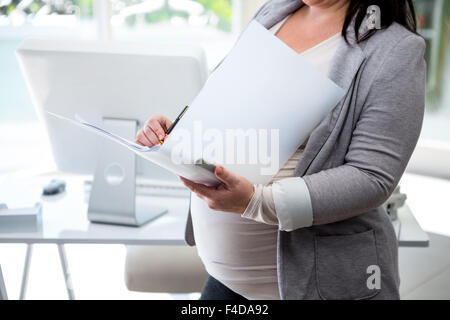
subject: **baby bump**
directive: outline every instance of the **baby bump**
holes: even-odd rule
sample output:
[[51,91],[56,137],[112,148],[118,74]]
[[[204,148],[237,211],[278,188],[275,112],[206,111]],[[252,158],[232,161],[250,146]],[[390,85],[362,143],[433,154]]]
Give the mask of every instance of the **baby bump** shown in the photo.
[[199,199],[196,195],[192,195],[191,202],[191,209],[192,219],[197,248],[200,256],[219,263],[227,263],[237,265],[246,266],[272,264],[276,263],[276,251],[278,227],[260,223],[244,218],[239,214],[215,211],[209,208],[203,200]]

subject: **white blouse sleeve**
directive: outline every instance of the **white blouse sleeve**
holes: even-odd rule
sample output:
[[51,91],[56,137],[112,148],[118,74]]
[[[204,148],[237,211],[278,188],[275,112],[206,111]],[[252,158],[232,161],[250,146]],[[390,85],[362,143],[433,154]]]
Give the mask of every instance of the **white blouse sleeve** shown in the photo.
[[308,189],[305,182],[302,178],[295,177],[281,180],[276,182],[271,186],[255,185],[255,193],[242,216],[243,217],[262,223],[273,225],[278,225],[280,230],[285,231],[292,231],[299,228],[311,226],[313,222],[313,218],[311,201]]

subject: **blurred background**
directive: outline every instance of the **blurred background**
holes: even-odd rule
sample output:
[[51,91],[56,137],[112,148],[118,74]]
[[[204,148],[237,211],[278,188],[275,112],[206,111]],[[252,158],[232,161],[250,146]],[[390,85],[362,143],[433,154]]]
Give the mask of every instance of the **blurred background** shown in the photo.
[[[210,70],[216,65],[231,47],[239,33],[255,11],[264,1],[260,0],[59,0],[0,0],[0,140],[3,150],[8,150],[8,157],[0,157],[0,174],[23,169],[29,170],[52,166],[52,161],[41,135],[42,129],[39,125],[16,59],[14,51],[24,38],[29,37],[41,38],[91,39],[126,41],[151,43],[193,43],[202,45],[206,51]],[[426,116],[419,150],[410,165],[411,171],[450,178],[450,167],[445,165],[450,158],[450,1],[440,0],[415,0],[420,34],[426,39],[427,45],[426,57],[428,68]],[[24,143],[39,151],[39,160],[32,157],[22,157],[20,145]]]
[[[209,68],[213,69],[230,49],[239,33],[265,0],[0,0],[0,175],[19,174],[25,176],[32,173],[47,172],[55,169],[44,129],[39,122],[17,62],[14,51],[26,37],[140,42],[149,44],[160,43],[188,43],[200,44],[206,51]],[[450,298],[450,206],[447,202],[450,186],[450,0],[414,0],[420,33],[427,42],[426,60],[428,65],[426,105],[426,114],[420,142],[401,183],[402,189],[408,196],[408,202],[420,224],[431,236],[431,247],[426,249],[401,249],[401,261],[407,281],[403,283],[402,294],[405,298]],[[74,257],[81,254],[95,259],[101,252],[106,268],[98,265],[98,272],[89,267],[89,277],[78,278],[78,298],[149,298],[148,294],[131,294],[125,289],[122,278],[116,276],[123,271],[124,247],[117,246],[73,246],[69,253],[69,260],[84,261]],[[21,245],[0,245],[0,257],[13,299],[18,293],[18,286],[21,271],[14,267],[21,264],[25,248]],[[42,287],[43,277],[34,277],[32,272],[28,297],[51,298],[65,298],[63,280],[56,277],[54,283],[45,282],[46,292],[38,291]],[[46,274],[50,277],[58,272],[48,268],[48,259],[57,259],[53,255],[55,249],[44,245],[36,256],[42,257],[35,263],[40,275]],[[72,267],[74,274],[81,274],[86,266],[75,262]],[[89,284],[94,281],[101,283],[93,291]],[[424,290],[424,286],[434,281],[434,285]],[[115,275],[116,282],[112,281],[111,273]],[[417,265],[417,270],[412,270],[411,265]],[[152,298],[168,298],[160,295]],[[424,266],[425,262],[434,266]]]
[[[147,1],[127,0],[0,0],[0,143],[2,150],[9,157],[0,157],[0,174],[20,170],[41,170],[54,166],[43,133],[43,129],[39,124],[16,59],[14,51],[25,37],[127,41],[149,43],[176,43],[201,44],[206,51],[209,67],[213,68],[223,57],[231,47],[242,27],[264,0],[151,0]],[[20,148],[24,144],[32,148],[40,157],[25,156]]]

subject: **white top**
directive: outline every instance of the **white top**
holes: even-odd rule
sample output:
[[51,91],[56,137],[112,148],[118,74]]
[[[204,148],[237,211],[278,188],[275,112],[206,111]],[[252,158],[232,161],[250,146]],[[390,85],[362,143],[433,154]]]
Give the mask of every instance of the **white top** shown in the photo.
[[[310,64],[311,64],[326,75],[328,75],[332,60],[333,56],[337,49],[342,38],[341,33],[338,33],[333,36],[327,39],[313,47],[301,53],[300,55],[307,59]],[[286,21],[290,18],[291,14],[283,20],[270,29],[271,33],[277,34]]]
[[[192,196],[191,209],[193,225],[198,252],[209,274],[237,293],[249,299],[279,299],[277,268],[277,252],[278,222],[276,218],[269,222],[265,221],[258,222],[258,219],[249,219],[238,214],[220,212],[209,209],[203,201],[194,194]],[[336,35],[301,54],[311,63],[327,75],[329,67],[340,40],[340,35]],[[275,212],[276,201],[272,199],[272,187],[256,186],[255,196],[251,203],[255,206],[254,213],[261,218],[267,209],[263,205],[272,205],[271,211]],[[302,151],[301,147],[279,172],[273,181],[277,180],[292,177]],[[270,30],[275,34],[289,17],[288,17],[275,26]],[[279,217],[281,227],[283,220]],[[262,201],[265,197],[267,201]]]

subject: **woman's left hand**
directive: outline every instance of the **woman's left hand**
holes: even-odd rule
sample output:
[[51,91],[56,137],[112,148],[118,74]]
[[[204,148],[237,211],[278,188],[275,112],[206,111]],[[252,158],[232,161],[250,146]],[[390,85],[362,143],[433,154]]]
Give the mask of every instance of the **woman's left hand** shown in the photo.
[[215,168],[215,176],[223,183],[216,187],[208,187],[202,184],[198,184],[181,177],[180,178],[184,185],[199,197],[205,201],[210,209],[215,210],[240,214],[244,213],[254,193],[254,187],[248,180],[240,176],[234,175],[221,166]]

